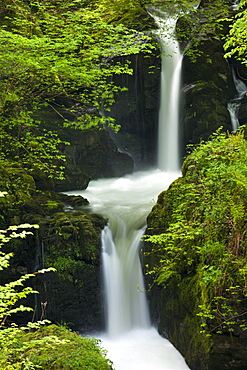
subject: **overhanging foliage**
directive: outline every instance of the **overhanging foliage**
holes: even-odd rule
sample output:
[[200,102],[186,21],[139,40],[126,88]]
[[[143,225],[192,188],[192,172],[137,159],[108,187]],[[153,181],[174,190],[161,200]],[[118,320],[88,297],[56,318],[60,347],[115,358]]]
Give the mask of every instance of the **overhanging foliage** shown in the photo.
[[[114,100],[114,94],[122,89],[111,83],[111,76],[118,74],[132,74],[128,63],[116,62],[115,57],[143,52],[150,53],[153,47],[148,36],[141,32],[131,29],[119,22],[111,22],[108,16],[112,12],[111,4],[94,2],[39,0],[30,1],[20,0],[6,0],[1,13],[0,66],[0,133],[2,140],[2,158],[11,158],[20,159],[28,170],[36,168],[49,172],[50,176],[60,177],[61,163],[64,159],[57,151],[59,141],[53,133],[46,134],[43,129],[43,123],[37,119],[40,109],[52,109],[64,124],[77,128],[84,129],[94,126],[102,127],[105,121],[101,114],[101,110],[107,110]],[[132,10],[137,12],[141,7],[138,1],[133,1]],[[60,164],[54,163],[53,159],[55,154]],[[108,117],[107,123],[112,126],[112,121]],[[121,7],[117,10],[121,13]]]

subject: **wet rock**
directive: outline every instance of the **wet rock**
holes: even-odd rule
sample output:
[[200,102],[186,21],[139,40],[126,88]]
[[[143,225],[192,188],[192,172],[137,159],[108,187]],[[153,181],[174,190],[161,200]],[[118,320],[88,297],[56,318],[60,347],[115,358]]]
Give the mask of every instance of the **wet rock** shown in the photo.
[[[227,108],[229,103],[236,95],[236,90],[232,75],[232,66],[229,61],[224,58],[223,42],[218,31],[211,27],[205,28],[203,24],[206,21],[199,15],[196,19],[194,14],[190,16],[184,17],[178,20],[177,26],[182,47],[185,52],[182,69],[182,94],[181,139],[184,155],[186,152],[185,148],[189,144],[194,144],[200,142],[200,140],[207,140],[210,135],[222,126],[225,131],[232,131],[230,114]],[[202,32],[198,27],[197,33],[193,34],[194,25],[193,22],[202,23]],[[227,32],[227,25],[223,24],[223,32]]]
[[201,140],[207,140],[212,133],[222,126],[226,130],[231,131],[230,116],[227,108],[228,100],[223,90],[212,81],[199,80],[183,87],[184,103],[183,139],[184,143],[184,147],[190,143],[197,143]]
[[[65,322],[74,329],[92,330],[100,328],[102,316],[101,307],[100,251],[101,247],[100,238],[101,232],[107,221],[98,215],[87,214],[83,211],[88,207],[88,201],[80,196],[71,196],[50,191],[44,191],[36,190],[34,179],[16,164],[7,161],[0,167],[1,179],[1,191],[7,191],[6,197],[0,197],[1,223],[2,230],[10,225],[23,224],[39,224],[39,229],[31,229],[34,235],[29,235],[26,239],[14,238],[5,248],[7,252],[13,252],[14,256],[11,260],[10,268],[0,272],[0,283],[17,280],[23,273],[32,273],[45,267],[56,267],[57,273],[39,274],[28,283],[41,293],[37,296],[31,295],[24,304],[34,307],[35,313],[27,313],[19,314],[14,318],[18,324],[25,324],[28,320],[32,321],[34,315],[36,319],[47,318],[55,322]],[[43,313],[44,303],[46,309]]]
[[94,215],[87,215],[81,212],[75,212],[71,213],[56,213],[41,226],[41,233],[40,237],[42,240],[45,265],[55,267],[58,273],[45,275],[39,278],[38,287],[40,294],[38,298],[40,302],[48,302],[46,316],[51,320],[55,322],[64,321],[72,328],[86,332],[99,329],[102,321],[101,302],[101,291],[102,287],[100,277],[100,232],[106,222],[102,217]]
[[160,99],[160,74],[161,62],[158,49],[151,55],[138,54],[128,57],[132,69],[133,67],[133,75],[116,76],[115,81],[119,86],[126,87],[128,90],[118,94],[116,101],[112,106],[110,114],[121,127],[118,133],[111,132],[111,136],[121,152],[128,154],[133,158],[136,169],[143,169],[152,166],[156,164],[156,157],[158,122]]

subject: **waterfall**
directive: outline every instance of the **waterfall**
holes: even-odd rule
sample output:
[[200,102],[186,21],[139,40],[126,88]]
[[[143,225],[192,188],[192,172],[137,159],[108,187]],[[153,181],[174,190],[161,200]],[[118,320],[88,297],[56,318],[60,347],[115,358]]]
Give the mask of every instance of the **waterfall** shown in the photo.
[[149,327],[150,323],[147,303],[144,291],[144,285],[140,262],[139,261],[139,249],[140,239],[145,229],[133,230],[132,236],[126,228],[124,223],[120,223],[116,230],[119,235],[114,243],[111,229],[108,225],[102,232],[102,254],[104,275],[104,279],[106,306],[106,315],[107,331],[110,337],[113,337],[128,331],[134,327],[145,328]]
[[102,345],[108,352],[108,357],[113,361],[115,370],[185,370],[189,369],[180,353],[150,325],[148,307],[139,257],[140,239],[144,230],[147,216],[150,212],[159,193],[164,190],[178,177],[179,173],[162,172],[158,169],[140,172],[120,178],[92,180],[86,190],[69,192],[68,194],[81,195],[90,201],[92,212],[100,214],[109,219],[109,224],[102,232],[102,258],[104,274],[104,285],[106,308],[106,332],[97,335],[102,341]]
[[180,167],[179,142],[179,115],[180,101],[181,79],[182,57],[180,52],[179,45],[175,37],[175,31],[176,19],[172,17],[164,18],[166,19],[161,18],[156,15],[152,15],[159,27],[158,35],[160,40],[162,55],[161,88],[161,97],[159,117],[158,148],[158,168],[164,171],[179,171]]
[[237,79],[236,73],[234,69],[232,69],[232,74],[234,83],[237,91],[237,95],[235,97],[232,101],[228,103],[228,110],[230,115],[232,127],[232,130],[235,131],[238,129],[239,125],[238,114],[239,108],[241,104],[241,100],[242,100],[247,91],[247,87],[243,81],[238,78]]
[[[151,327],[139,254],[141,246],[140,240],[145,228],[147,216],[150,212],[159,193],[167,188],[179,175],[179,147],[178,143],[179,97],[181,58],[177,44],[173,37],[169,50],[172,56],[164,56],[162,63],[162,97],[160,113],[160,133],[162,137],[158,144],[161,148],[159,155],[159,169],[139,172],[120,178],[95,180],[90,182],[89,187],[84,191],[74,191],[67,194],[81,195],[89,200],[92,212],[100,214],[109,219],[109,224],[102,232],[102,259],[104,280],[106,332],[98,335],[102,340],[102,345],[108,352],[108,356],[113,362],[114,370],[185,370],[189,369],[180,353],[173,347],[169,341],[161,337],[155,328]],[[176,52],[174,56],[174,43]]]

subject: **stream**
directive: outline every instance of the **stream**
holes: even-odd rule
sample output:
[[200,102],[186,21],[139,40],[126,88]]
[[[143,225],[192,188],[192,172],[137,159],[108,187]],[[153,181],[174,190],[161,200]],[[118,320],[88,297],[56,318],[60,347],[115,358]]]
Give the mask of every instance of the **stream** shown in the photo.
[[169,341],[160,336],[155,328],[151,326],[142,270],[139,256],[141,245],[141,238],[146,228],[146,219],[157,199],[158,194],[169,186],[180,174],[179,143],[179,120],[180,82],[182,58],[177,41],[172,37],[176,20],[168,18],[168,24],[156,15],[154,17],[160,31],[157,36],[160,40],[162,53],[161,94],[159,121],[158,168],[136,173],[119,178],[92,180],[85,191],[72,191],[67,194],[80,195],[88,199],[90,203],[90,211],[104,216],[109,220],[109,224],[102,232],[102,261],[104,296],[103,308],[105,315],[106,332],[94,335],[102,340],[102,345],[108,352],[108,356],[113,362],[113,368],[117,370],[184,370],[189,369],[180,353],[173,347]]
[[106,332],[93,335],[102,339],[102,345],[108,352],[108,357],[113,361],[115,370],[184,370],[189,369],[180,353],[165,339],[160,336],[155,328],[151,326],[147,301],[139,256],[139,252],[141,245],[140,239],[145,229],[147,215],[151,210],[159,193],[168,187],[170,183],[179,176],[180,172],[165,172],[157,169],[143,172],[139,172],[120,178],[104,179],[92,181],[86,191],[74,191],[67,194],[81,195],[89,200],[92,212],[100,214],[109,219],[109,226],[102,231],[102,257],[105,301],[104,306],[106,325]]

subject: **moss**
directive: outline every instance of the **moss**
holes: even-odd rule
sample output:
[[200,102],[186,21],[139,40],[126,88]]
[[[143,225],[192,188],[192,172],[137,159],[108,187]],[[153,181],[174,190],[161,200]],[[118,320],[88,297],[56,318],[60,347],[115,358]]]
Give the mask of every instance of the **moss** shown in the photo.
[[68,195],[60,193],[55,193],[54,195],[53,193],[53,198],[54,198],[62,202],[67,205],[69,205],[73,207],[83,207],[88,205],[89,204],[88,200],[84,198],[81,196]]
[[155,28],[155,23],[153,19],[141,4],[141,1],[131,0],[122,2],[118,2],[115,4],[110,1],[106,0],[102,3],[102,10],[105,15],[105,17],[110,24],[122,24],[129,28],[133,29],[142,30],[149,30]]
[[106,370],[111,369],[111,363],[106,357],[105,351],[101,348],[100,341],[95,339],[83,338],[77,334],[61,326],[50,325],[46,327],[41,328],[34,332],[25,334],[22,330],[16,331],[15,339],[11,346],[6,346],[4,352],[0,357],[1,370],[19,367],[20,363],[29,368],[31,366],[32,369],[44,369],[57,370],[68,369],[81,370],[85,369],[98,370]]
[[40,262],[46,265],[56,267],[57,273],[47,276],[40,276],[37,284],[37,288],[40,293],[38,299],[39,303],[36,310],[37,318],[40,314],[40,304],[47,301],[46,317],[55,322],[66,322],[71,327],[81,330],[85,332],[100,329],[102,316],[100,298],[101,287],[100,276],[100,233],[106,222],[101,216],[93,215],[87,215],[81,212],[63,213],[59,212],[41,222],[39,236],[42,243],[39,248]]
[[[247,201],[246,182],[247,144],[244,138],[244,130],[240,129],[237,134],[214,134],[210,142],[200,143],[185,160],[182,170],[182,177],[177,180],[164,192],[159,195],[158,201],[148,218],[149,243],[146,247],[146,261],[149,271],[155,278],[149,283],[154,285],[154,291],[150,290],[151,312],[159,322],[160,333],[166,332],[170,340],[184,355],[191,369],[195,370],[217,368],[212,366],[215,353],[220,353],[220,345],[228,346],[228,352],[234,352],[231,346],[231,337],[239,338],[234,345],[240,351],[231,364],[226,350],[222,350],[222,356],[217,359],[218,368],[225,368],[238,369],[237,363],[244,363],[242,348],[247,339],[246,330],[247,325],[245,277],[246,271],[246,219]],[[217,339],[221,332],[225,340]],[[163,288],[157,288],[155,284],[160,284]],[[160,309],[160,318],[156,315]],[[239,354],[241,361],[237,360]],[[155,303],[152,307],[153,298]]]
[[[97,215],[88,215],[83,212],[84,208],[88,206],[88,201],[80,196],[69,196],[65,194],[60,194],[50,190],[44,191],[36,190],[33,178],[24,171],[21,167],[10,162],[6,162],[0,167],[2,190],[9,193],[5,196],[0,198],[0,221],[2,229],[10,225],[25,223],[38,224],[41,228],[24,240],[13,240],[9,248],[14,251],[14,256],[11,262],[11,270],[1,273],[0,279],[3,283],[7,281],[19,278],[21,271],[32,272],[43,267],[54,266],[58,271],[55,275],[39,276],[35,284],[39,287],[40,295],[36,298],[30,297],[27,305],[35,307],[35,315],[38,319],[42,314],[42,302],[48,302],[48,308],[44,315],[55,322],[68,322],[73,328],[80,328],[85,331],[100,328],[101,322],[100,297],[100,234],[106,222],[103,218]],[[25,314],[25,318],[19,315],[16,319],[17,323],[33,319]],[[70,209],[71,213],[63,212]]]
[[46,223],[46,229],[48,229],[48,233],[42,236],[49,256],[49,263],[53,263],[59,255],[60,256],[74,258],[84,260],[88,262],[95,261],[99,259],[100,240],[99,235],[96,231],[90,215],[87,215],[80,212],[75,212],[71,213],[57,213],[50,219]]
[[2,160],[0,163],[0,187],[1,191],[5,191],[11,194],[17,192],[22,192],[29,195],[33,194],[36,189],[35,184],[33,177],[28,174],[18,163],[11,161],[6,160]]

